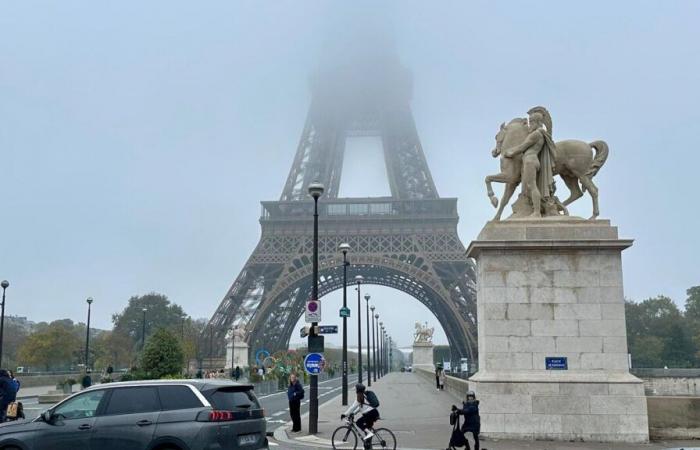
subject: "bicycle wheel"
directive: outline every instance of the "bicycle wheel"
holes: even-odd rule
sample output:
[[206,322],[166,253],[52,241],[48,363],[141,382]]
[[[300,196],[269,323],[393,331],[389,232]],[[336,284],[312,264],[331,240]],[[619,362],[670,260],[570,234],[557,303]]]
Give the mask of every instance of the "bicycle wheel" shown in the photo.
[[349,426],[342,426],[337,428],[334,432],[332,436],[332,443],[333,449],[340,450],[356,450],[357,448],[358,437],[354,430]]
[[393,433],[388,429],[384,428],[374,429],[374,435],[371,440],[372,448],[373,449],[392,450],[396,450],[397,446],[396,439]]

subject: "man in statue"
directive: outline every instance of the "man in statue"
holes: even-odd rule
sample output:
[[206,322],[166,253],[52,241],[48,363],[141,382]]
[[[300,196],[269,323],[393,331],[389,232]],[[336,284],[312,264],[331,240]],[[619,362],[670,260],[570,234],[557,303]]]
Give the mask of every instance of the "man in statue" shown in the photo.
[[541,217],[542,208],[553,202],[553,174],[556,158],[556,146],[551,136],[552,122],[548,111],[544,107],[538,106],[528,110],[529,119],[528,123],[529,133],[526,139],[519,145],[503,152],[505,157],[511,158],[523,152],[522,162],[523,166],[522,173],[523,193],[529,196],[533,208],[532,217]]

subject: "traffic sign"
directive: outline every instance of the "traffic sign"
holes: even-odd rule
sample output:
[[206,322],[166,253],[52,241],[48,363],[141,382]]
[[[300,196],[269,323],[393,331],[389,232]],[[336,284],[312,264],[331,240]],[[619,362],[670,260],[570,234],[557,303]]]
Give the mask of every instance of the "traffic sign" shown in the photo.
[[339,312],[340,317],[350,317],[350,313],[351,313],[350,309],[346,307],[342,307]]
[[317,322],[321,322],[321,302],[317,300],[310,300],[306,302],[305,317],[306,323]]
[[318,327],[320,335],[321,334],[337,334],[338,332],[338,326],[336,325],[321,325]]
[[323,371],[325,366],[325,359],[321,353],[308,353],[304,360],[304,367],[308,374],[313,375],[317,375]]

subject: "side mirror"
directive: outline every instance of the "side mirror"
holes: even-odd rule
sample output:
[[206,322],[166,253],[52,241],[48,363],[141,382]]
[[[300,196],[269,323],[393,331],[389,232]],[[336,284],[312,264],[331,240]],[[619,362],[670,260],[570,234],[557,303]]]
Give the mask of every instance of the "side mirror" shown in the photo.
[[52,421],[52,414],[51,410],[46,410],[41,415],[43,420],[47,423],[51,423]]

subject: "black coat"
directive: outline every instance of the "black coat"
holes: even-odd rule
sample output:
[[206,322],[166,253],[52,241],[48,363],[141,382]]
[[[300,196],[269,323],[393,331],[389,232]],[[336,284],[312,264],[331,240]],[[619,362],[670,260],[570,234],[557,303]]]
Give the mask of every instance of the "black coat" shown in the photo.
[[289,383],[287,393],[289,401],[300,401],[304,396],[304,390],[301,384],[298,379],[294,384]]
[[461,428],[463,432],[480,432],[479,400],[476,400],[472,402],[467,402],[463,403],[462,409],[458,410],[459,414],[464,416],[464,422]]

